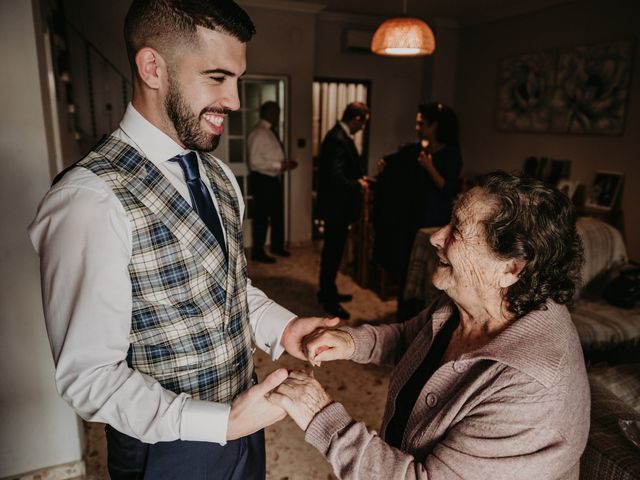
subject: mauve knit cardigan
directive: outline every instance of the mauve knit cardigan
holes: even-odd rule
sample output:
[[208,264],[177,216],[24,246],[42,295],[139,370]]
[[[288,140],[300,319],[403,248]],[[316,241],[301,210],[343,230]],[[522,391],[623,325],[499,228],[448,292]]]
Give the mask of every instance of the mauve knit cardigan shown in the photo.
[[581,346],[567,308],[548,300],[545,310],[535,311],[514,322],[485,346],[442,365],[425,384],[411,412],[400,451],[383,441],[385,428],[395,408],[395,400],[401,388],[424,358],[434,337],[450,317],[455,306],[445,295],[430,308],[408,322],[388,325],[345,328],[353,337],[356,349],[352,359],[358,363],[393,364],[399,359],[391,375],[387,403],[380,436],[352,418],[340,403],[333,402],[318,413],[307,428],[305,439],[323,453],[340,479],[510,479],[578,479],[580,457],[585,447],[589,430],[590,394]]

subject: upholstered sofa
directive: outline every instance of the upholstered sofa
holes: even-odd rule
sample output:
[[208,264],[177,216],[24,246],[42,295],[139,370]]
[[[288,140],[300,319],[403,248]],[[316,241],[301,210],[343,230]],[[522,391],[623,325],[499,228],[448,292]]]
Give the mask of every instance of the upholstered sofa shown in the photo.
[[584,246],[585,260],[582,271],[582,285],[572,311],[572,317],[578,331],[586,359],[591,362],[602,360],[611,361],[615,359],[632,359],[640,353],[640,308],[625,309],[611,305],[602,298],[602,292],[607,284],[628,262],[627,253],[624,241],[620,232],[606,223],[591,217],[583,217],[578,220],[577,227]]
[[582,344],[588,369],[592,396],[590,433],[587,446],[581,460],[581,480],[623,480],[640,479],[640,449],[624,436],[619,420],[640,421],[640,308],[625,309],[611,305],[602,298],[602,293],[607,284],[628,262],[626,249],[621,233],[614,228],[596,219],[587,217],[579,219],[578,228],[585,250],[585,261],[582,273],[582,285],[572,311],[572,316]]

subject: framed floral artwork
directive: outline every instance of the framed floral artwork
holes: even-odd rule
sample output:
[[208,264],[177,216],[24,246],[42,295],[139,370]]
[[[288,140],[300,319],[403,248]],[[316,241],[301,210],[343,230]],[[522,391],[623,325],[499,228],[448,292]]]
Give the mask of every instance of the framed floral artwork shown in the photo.
[[558,56],[556,87],[551,101],[551,131],[562,133],[595,134],[621,134],[623,131],[631,72],[632,41],[620,41],[611,43],[589,46],[582,46],[567,50],[560,50]]
[[576,134],[595,134],[614,135],[623,133],[629,91],[634,45],[632,40],[623,40],[614,42],[536,53],[529,53],[504,59],[500,62],[498,83],[497,130],[515,132],[546,132]]
[[543,52],[541,53],[532,53],[503,59],[500,64],[499,75],[498,107],[497,126],[499,130],[508,131],[518,131],[541,132],[548,131],[550,126],[550,119],[549,104],[553,93],[555,65],[555,55],[551,52]]

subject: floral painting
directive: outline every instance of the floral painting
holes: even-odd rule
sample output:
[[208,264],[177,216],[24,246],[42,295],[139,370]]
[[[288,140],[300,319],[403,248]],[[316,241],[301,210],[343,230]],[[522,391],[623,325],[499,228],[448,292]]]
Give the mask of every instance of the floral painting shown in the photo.
[[552,130],[557,132],[578,133],[621,134],[623,129],[630,77],[632,46],[631,42],[617,42],[587,47],[585,46],[559,51],[557,80],[551,104],[552,114]]
[[633,41],[620,41],[610,43],[559,50],[556,55],[552,52],[531,53],[505,59],[500,63],[497,117],[498,130],[524,132],[547,132],[581,134],[619,134],[623,132],[630,79],[633,50]]
[[505,59],[501,62],[499,84],[498,129],[512,131],[548,131],[550,124],[550,116],[549,105],[553,91],[554,79],[554,55],[550,52],[545,53],[533,53]]

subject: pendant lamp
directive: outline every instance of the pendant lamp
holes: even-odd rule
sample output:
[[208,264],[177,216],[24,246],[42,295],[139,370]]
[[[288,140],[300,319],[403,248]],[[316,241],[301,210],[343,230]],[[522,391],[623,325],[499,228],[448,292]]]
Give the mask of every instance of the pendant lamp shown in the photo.
[[420,19],[406,16],[406,4],[407,0],[403,0],[403,16],[389,19],[384,21],[377,29],[372,39],[371,46],[372,52],[379,55],[388,56],[422,56],[432,54],[435,50],[435,39],[432,31],[428,25]]

